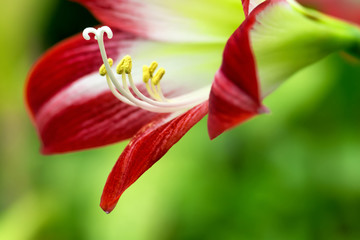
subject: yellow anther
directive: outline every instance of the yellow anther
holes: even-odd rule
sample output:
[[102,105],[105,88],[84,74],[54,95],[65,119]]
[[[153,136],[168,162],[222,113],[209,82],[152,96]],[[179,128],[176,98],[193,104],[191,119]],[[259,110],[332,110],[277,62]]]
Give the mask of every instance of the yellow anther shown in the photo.
[[148,82],[150,78],[150,74],[149,67],[148,68],[145,64],[143,67],[143,82],[146,83]]
[[125,71],[126,74],[130,74],[132,69],[132,60],[130,56],[128,55],[126,55],[120,62],[117,66],[116,71],[118,74],[122,74]]
[[149,68],[149,72],[151,77],[153,76],[153,74],[158,66],[158,63],[155,61],[154,61],[150,64]]
[[132,69],[132,60],[130,56],[128,55],[123,58],[125,59],[124,66],[124,70],[126,74],[130,74]]
[[117,66],[116,71],[118,74],[122,74],[124,71],[124,65],[123,67],[124,63],[124,60],[125,62],[124,57]]
[[156,73],[152,79],[152,82],[155,86],[158,85],[158,84],[164,75],[165,74],[165,70],[164,68],[160,68]]
[[[104,64],[103,63],[99,69],[99,73],[101,76],[105,76],[107,73],[106,69]],[[111,67],[113,64],[113,60],[110,58],[108,58],[108,62]]]

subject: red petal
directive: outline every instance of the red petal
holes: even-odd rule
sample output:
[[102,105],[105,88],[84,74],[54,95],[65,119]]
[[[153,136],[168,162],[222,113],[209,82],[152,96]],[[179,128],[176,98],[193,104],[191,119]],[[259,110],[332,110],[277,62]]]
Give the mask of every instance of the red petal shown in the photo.
[[249,32],[255,22],[257,14],[264,10],[268,4],[275,1],[266,1],[253,10],[251,13],[230,38],[225,46],[222,65],[215,76],[210,95],[209,102],[209,108],[208,129],[211,140],[223,132],[231,128],[256,115],[265,111],[261,103],[259,86],[257,72],[253,53],[250,44]]
[[[148,123],[153,119],[158,117],[159,114],[143,110],[139,108],[128,105],[121,102],[113,96],[111,92],[107,91],[98,95],[89,97],[74,103],[53,115],[50,108],[49,112],[42,112],[36,123],[43,144],[42,149],[42,154],[49,154],[73,151],[77,150],[90,148],[110,144],[130,138],[142,127]],[[161,114],[161,116],[167,116],[167,114]],[[45,115],[49,115],[48,119]]]
[[320,11],[338,18],[356,23],[360,25],[360,1],[348,0],[340,0],[342,1],[336,0],[298,0],[298,2],[308,7],[314,8]]
[[[36,64],[29,76],[26,88],[26,98],[29,110],[43,143],[42,152],[46,154],[70,151],[99,146],[123,140],[130,137],[157,115],[140,109],[128,106],[120,102],[105,88],[101,90],[96,89],[90,84],[96,80],[102,83],[106,81],[100,77],[90,77],[92,72],[97,72],[99,67],[102,63],[96,40],[85,41],[80,34],[59,44],[46,53]],[[117,58],[122,48],[126,48],[135,37],[115,30],[113,40],[105,43],[109,57]]]
[[263,113],[267,111],[257,100],[250,97],[249,95],[227,78],[219,71],[216,75],[215,78],[210,95],[209,102],[209,107],[208,130],[210,138],[213,139],[225,131],[232,128],[241,123],[255,116],[260,113]]
[[123,152],[112,170],[107,180],[102,196],[100,205],[104,211],[108,213],[113,210],[123,192],[143,174],[147,170],[155,163],[178,141],[182,138],[184,134],[206,115],[208,111],[208,103],[207,101],[195,107],[182,115],[170,120],[162,118],[147,125],[136,134]]

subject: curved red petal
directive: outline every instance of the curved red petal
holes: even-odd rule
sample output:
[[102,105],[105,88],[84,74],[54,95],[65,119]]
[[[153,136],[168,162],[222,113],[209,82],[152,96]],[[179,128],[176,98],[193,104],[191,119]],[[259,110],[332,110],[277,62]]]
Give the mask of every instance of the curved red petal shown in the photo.
[[359,25],[360,25],[360,1],[348,0],[341,0],[343,1],[335,0],[298,0],[299,3],[305,6],[313,8],[329,15],[348,21],[355,23]]
[[209,101],[209,108],[208,129],[210,138],[213,139],[225,131],[260,113],[264,112],[265,110],[261,103],[261,98],[256,67],[254,56],[250,44],[249,32],[256,20],[256,15],[265,9],[267,5],[275,1],[266,1],[253,10],[251,13],[230,38],[227,43],[224,50],[222,64],[215,77],[210,94]]
[[[26,99],[30,114],[43,143],[42,152],[46,154],[65,152],[95,147],[116,142],[129,138],[158,114],[145,111],[122,103],[115,98],[108,89],[103,78],[97,74],[99,67],[102,63],[96,40],[85,41],[80,34],[60,43],[49,51],[38,61],[29,75],[26,90]],[[129,47],[135,36],[115,30],[112,41],[105,40],[109,57],[117,58],[119,54],[123,54],[122,49]]]
[[178,141],[184,136],[184,134],[206,115],[208,111],[208,102],[206,101],[183,114],[175,118],[160,118],[156,121],[150,123],[138,132],[133,138],[123,152],[113,168],[107,180],[101,199],[100,205],[103,210],[108,213],[113,210],[123,192],[132,184],[147,170],[155,163]]

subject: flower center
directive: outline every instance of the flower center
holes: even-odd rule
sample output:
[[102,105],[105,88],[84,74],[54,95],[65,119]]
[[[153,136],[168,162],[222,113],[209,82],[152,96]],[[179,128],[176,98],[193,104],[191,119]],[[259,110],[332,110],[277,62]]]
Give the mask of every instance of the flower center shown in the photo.
[[103,40],[104,33],[106,33],[109,39],[112,39],[113,34],[110,28],[106,26],[97,29],[93,28],[86,28],[83,32],[83,39],[90,40],[89,33],[93,33],[98,43],[103,63],[99,70],[100,75],[105,76],[108,85],[111,91],[116,98],[125,103],[134,106],[144,109],[148,111],[157,112],[161,113],[183,111],[191,108],[207,100],[210,90],[210,86],[205,87],[193,92],[174,98],[168,98],[164,96],[160,85],[160,81],[163,77],[165,73],[165,69],[160,67],[156,73],[155,72],[158,66],[158,62],[153,62],[148,66],[143,66],[143,81],[149,97],[144,95],[136,86],[131,73],[132,71],[132,60],[130,56],[125,56],[116,67],[116,73],[121,76],[121,82],[119,82],[111,68],[113,64],[113,60],[111,58],[107,58]]

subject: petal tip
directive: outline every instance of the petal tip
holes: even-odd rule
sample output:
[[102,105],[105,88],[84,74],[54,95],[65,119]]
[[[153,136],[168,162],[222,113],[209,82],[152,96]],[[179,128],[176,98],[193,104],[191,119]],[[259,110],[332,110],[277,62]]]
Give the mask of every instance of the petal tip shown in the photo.
[[107,214],[111,213],[117,204],[119,198],[118,198],[114,201],[107,201],[101,200],[100,206],[105,213]]
[[214,139],[222,133],[217,131],[212,130],[214,129],[213,127],[209,127],[209,122],[208,125],[208,133],[210,140],[213,140]]
[[270,112],[270,111],[266,106],[262,105],[258,108],[258,109],[257,113],[260,114],[269,114]]

